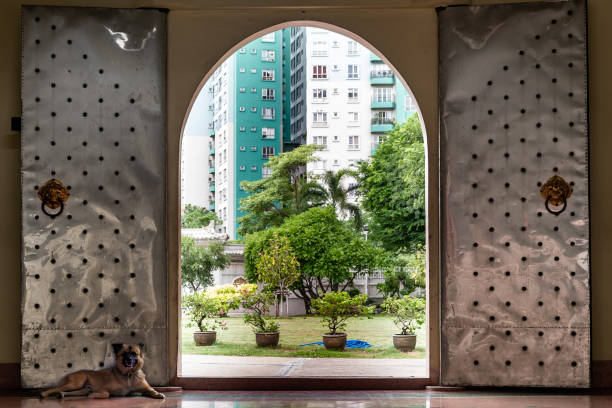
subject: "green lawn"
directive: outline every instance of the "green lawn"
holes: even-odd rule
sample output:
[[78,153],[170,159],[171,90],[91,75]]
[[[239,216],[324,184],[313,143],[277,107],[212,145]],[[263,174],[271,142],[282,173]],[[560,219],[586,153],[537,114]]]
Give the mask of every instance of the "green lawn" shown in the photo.
[[250,327],[245,325],[241,317],[235,317],[226,319],[228,326],[227,330],[217,332],[217,342],[211,346],[195,346],[193,339],[194,328],[186,327],[187,318],[183,317],[182,343],[182,353],[186,355],[196,354],[248,356],[309,357],[381,358],[425,358],[425,325],[417,331],[417,346],[414,352],[404,353],[395,350],[392,343],[392,333],[398,333],[389,315],[377,315],[370,319],[354,319],[349,322],[347,327],[348,339],[364,340],[371,344],[371,348],[358,350],[330,351],[321,346],[299,346],[299,344],[322,341],[321,335],[325,330],[319,316],[300,316],[278,319],[280,326],[280,342],[277,348],[258,348],[255,344],[255,336]]

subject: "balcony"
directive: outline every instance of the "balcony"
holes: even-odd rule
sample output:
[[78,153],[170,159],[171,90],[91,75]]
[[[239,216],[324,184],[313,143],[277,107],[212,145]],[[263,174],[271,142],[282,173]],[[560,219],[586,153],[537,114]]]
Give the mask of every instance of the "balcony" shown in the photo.
[[394,118],[379,117],[377,118],[372,118],[371,123],[371,132],[386,132],[392,130],[394,126]]
[[214,211],[215,209],[215,202],[210,202],[209,205],[209,209],[210,211]]
[[370,62],[375,63],[381,63],[383,62],[381,58],[380,58],[376,55],[373,53],[371,53],[370,58]]
[[215,169],[214,167],[210,167],[209,170],[209,174],[213,174],[215,173]]
[[210,147],[209,151],[209,155],[215,155],[215,149],[214,147]]
[[314,122],[313,120],[312,126],[315,127],[326,127],[328,126],[328,122],[326,121],[318,121]]
[[211,184],[209,187],[209,191],[211,192],[215,192],[215,184]]
[[372,99],[371,104],[371,108],[374,109],[395,109],[395,96],[380,97],[375,95]]
[[371,71],[370,76],[370,83],[373,85],[390,85],[394,84],[394,76],[393,71],[389,70],[378,70],[374,71]]

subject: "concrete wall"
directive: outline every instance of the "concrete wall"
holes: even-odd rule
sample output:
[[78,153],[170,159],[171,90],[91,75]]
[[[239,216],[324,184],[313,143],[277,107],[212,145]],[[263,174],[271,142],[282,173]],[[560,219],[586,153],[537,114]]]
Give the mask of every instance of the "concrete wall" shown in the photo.
[[[178,275],[180,133],[187,110],[201,82],[216,66],[221,58],[234,52],[240,43],[257,37],[259,32],[275,25],[291,21],[314,21],[330,23],[354,33],[368,41],[399,71],[418,101],[430,146],[437,146],[437,25],[434,7],[444,4],[486,3],[485,1],[453,0],[301,0],[282,3],[271,0],[211,0],[206,2],[191,0],[164,1],[160,0],[38,0],[36,4],[124,7],[170,7],[168,42],[169,46],[168,123],[168,224],[170,283],[177,283]],[[612,114],[612,105],[608,100],[612,92],[612,55],[609,51],[609,40],[612,36],[612,3],[608,0],[589,0],[589,32],[591,128],[591,147],[593,358],[597,360],[612,360],[612,297],[608,293],[612,288],[612,259],[608,254],[612,253],[612,214],[609,210],[612,194],[608,179],[612,166],[609,154],[612,149],[608,121]],[[10,116],[20,116],[20,6],[26,1],[4,0],[0,6],[0,33],[3,55],[0,65],[0,182],[1,188],[0,212],[5,217],[0,224],[0,257],[2,261],[0,293],[0,363],[14,363],[20,361],[20,194],[19,133],[10,131]],[[170,297],[172,313],[177,316],[177,289]],[[432,163],[437,163],[437,151],[430,149],[427,156]],[[435,190],[437,186],[437,176],[430,173],[429,184]],[[429,248],[435,255],[437,250],[436,242],[432,241]],[[178,348],[178,338],[169,339],[173,347]],[[436,197],[432,195],[429,202],[436,208]],[[430,223],[429,235],[439,226]],[[172,332],[178,333],[175,320],[170,328]],[[432,265],[435,272],[437,265],[434,261]]]

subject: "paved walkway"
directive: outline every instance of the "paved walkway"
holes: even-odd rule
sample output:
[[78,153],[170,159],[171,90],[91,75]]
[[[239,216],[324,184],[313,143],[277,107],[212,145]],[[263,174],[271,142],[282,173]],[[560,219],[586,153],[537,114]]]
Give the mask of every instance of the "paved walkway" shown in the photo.
[[426,359],[365,359],[343,358],[313,358],[230,356],[202,355],[182,355],[182,376],[187,377],[348,377],[392,377],[399,378],[426,377]]

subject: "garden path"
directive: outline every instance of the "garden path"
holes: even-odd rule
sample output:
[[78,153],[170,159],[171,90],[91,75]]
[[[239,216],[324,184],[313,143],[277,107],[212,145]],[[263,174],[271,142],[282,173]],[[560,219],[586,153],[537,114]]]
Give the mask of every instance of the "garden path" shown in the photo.
[[344,358],[315,358],[281,357],[232,356],[212,355],[184,355],[182,357],[182,377],[348,377],[392,377],[397,378],[426,377],[426,359],[386,359]]

